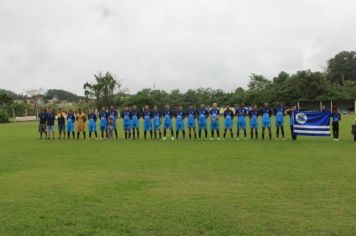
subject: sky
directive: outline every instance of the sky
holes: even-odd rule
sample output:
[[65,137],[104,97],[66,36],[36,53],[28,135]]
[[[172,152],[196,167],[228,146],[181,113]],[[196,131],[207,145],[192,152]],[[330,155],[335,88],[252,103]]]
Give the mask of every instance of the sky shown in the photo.
[[20,93],[30,89],[64,89],[83,96],[83,83],[93,81],[95,73],[110,71],[133,93],[144,88],[153,88],[166,90],[179,89],[183,91],[204,87],[218,88],[228,91],[241,87],[246,88],[251,73],[261,74],[271,79],[281,71],[292,73],[303,69],[324,70],[327,60],[340,51],[356,49],[356,1],[352,0],[200,0],[63,0],[0,0],[0,87]]

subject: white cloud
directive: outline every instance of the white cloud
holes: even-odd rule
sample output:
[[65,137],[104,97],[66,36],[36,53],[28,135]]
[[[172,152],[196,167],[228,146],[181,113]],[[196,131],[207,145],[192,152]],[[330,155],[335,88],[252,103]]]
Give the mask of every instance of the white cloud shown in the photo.
[[200,0],[194,1],[183,0],[161,1],[128,0],[124,1],[64,0],[60,1],[46,0],[27,1],[23,0],[1,0],[0,5],[0,79],[1,87],[20,92],[24,89],[43,87],[64,89],[83,94],[82,84],[93,79],[92,75],[99,71],[110,71],[120,76],[132,92],[148,87],[152,87],[154,83],[161,89],[211,87],[232,90],[239,86],[245,86],[251,73],[263,74],[271,78],[282,70],[292,73],[302,69],[320,70],[328,58],[342,50],[355,50],[356,33],[353,29],[356,21],[356,3],[352,1],[313,0],[229,1]]

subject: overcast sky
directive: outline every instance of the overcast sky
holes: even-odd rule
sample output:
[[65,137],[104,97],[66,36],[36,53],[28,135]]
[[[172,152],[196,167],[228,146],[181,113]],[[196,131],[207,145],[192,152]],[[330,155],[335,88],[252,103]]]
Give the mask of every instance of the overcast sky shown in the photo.
[[352,0],[230,0],[128,0],[124,1],[114,0],[0,0],[0,87],[20,92],[24,89],[49,88],[65,89],[83,95],[83,83],[93,80],[93,73],[110,71],[122,79],[132,93],[144,88],[152,88],[155,83],[157,89],[169,90],[178,88],[184,91],[190,88],[208,87],[232,90],[239,86],[246,87],[250,73],[262,74],[270,78],[283,70],[291,73],[304,69],[321,70],[328,59],[343,50],[356,50],[356,1]]

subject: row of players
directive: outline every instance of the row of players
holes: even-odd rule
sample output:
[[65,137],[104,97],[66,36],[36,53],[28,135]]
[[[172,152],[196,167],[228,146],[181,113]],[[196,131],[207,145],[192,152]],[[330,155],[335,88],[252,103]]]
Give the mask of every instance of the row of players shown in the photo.
[[[275,114],[276,136],[277,140],[281,131],[282,140],[284,137],[284,116],[290,114],[290,122],[291,132],[293,135],[293,111],[296,107],[287,110],[280,104],[273,109],[271,109],[268,103],[264,103],[263,107],[259,108],[255,104],[249,111],[242,102],[234,111],[228,105],[221,115],[216,103],[212,103],[212,109],[208,110],[202,103],[199,109],[195,109],[191,105],[185,112],[180,105],[174,112],[169,105],[165,105],[164,111],[159,111],[158,107],[154,106],[152,110],[146,104],[142,112],[138,111],[135,105],[130,109],[126,106],[120,115],[123,120],[123,126],[124,134],[126,139],[135,138],[139,138],[139,119],[143,117],[144,138],[146,139],[148,132],[151,138],[162,138],[161,128],[163,123],[163,140],[166,140],[167,129],[170,131],[172,140],[174,139],[174,131],[172,125],[172,119],[175,118],[176,122],[176,131],[175,136],[177,139],[180,131],[185,139],[185,118],[187,119],[186,126],[189,132],[189,138],[197,138],[196,127],[196,123],[198,123],[198,137],[202,138],[202,130],[207,138],[208,134],[207,120],[210,118],[211,139],[214,139],[215,133],[220,140],[220,128],[219,117],[224,116],[224,128],[223,139],[229,130],[231,138],[234,138],[232,126],[234,117],[237,117],[237,140],[240,136],[240,130],[243,130],[244,138],[247,139],[246,116],[250,118],[250,132],[251,138],[258,138],[258,116],[262,117],[261,123],[262,129],[262,140],[265,136],[265,129],[268,129],[269,138],[272,139],[271,122],[271,116]],[[70,109],[67,114],[63,110],[59,110],[57,117],[50,108],[47,112],[43,110],[39,116],[40,120],[39,129],[41,139],[45,133],[46,138],[55,138],[54,129],[54,123],[57,118],[58,124],[59,138],[65,138],[66,130],[68,139],[71,134],[75,138],[74,124],[77,123],[77,140],[82,132],[84,139],[86,138],[85,124],[88,119],[88,124],[89,138],[91,138],[93,133],[98,139],[97,128],[97,120],[99,119],[101,135],[101,139],[105,137],[111,140],[114,133],[116,138],[118,137],[117,126],[118,113],[112,105],[107,112],[104,106],[97,116],[92,109],[87,115],[79,109],[76,115]],[[297,137],[292,135],[293,140]],[[67,121],[67,128],[65,124]]]

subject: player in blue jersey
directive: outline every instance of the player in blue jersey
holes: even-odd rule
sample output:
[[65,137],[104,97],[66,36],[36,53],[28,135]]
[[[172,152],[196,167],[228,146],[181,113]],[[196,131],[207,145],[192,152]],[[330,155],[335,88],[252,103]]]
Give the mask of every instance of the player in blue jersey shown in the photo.
[[157,139],[157,130],[159,134],[159,139],[161,139],[161,116],[162,116],[160,111],[159,111],[157,106],[154,106],[152,114],[153,116],[153,124],[154,138]]
[[136,105],[133,105],[132,109],[131,110],[131,123],[132,135],[133,139],[135,139],[137,133],[137,139],[139,139],[139,125],[140,113],[137,109]]
[[189,133],[189,137],[191,140],[192,136],[191,130],[193,130],[194,134],[194,138],[196,139],[196,124],[197,112],[193,109],[193,105],[189,105],[187,112],[186,110],[187,120],[187,126]]
[[207,127],[207,118],[209,115],[209,111],[206,109],[204,104],[202,104],[201,103],[200,108],[197,112],[198,118],[198,135],[200,140],[201,138],[202,129],[204,129],[205,135],[205,139],[207,139],[208,132]]
[[228,130],[230,131],[230,135],[233,140],[233,129],[232,131],[233,120],[234,114],[232,110],[231,111],[229,104],[228,106],[227,104],[226,109],[223,114],[224,118],[224,131],[223,138],[225,139],[227,131]]
[[258,116],[259,114],[258,109],[256,104],[254,104],[252,110],[250,110],[248,114],[249,114],[250,122],[250,130],[251,139],[253,139],[253,135],[255,132],[255,138],[258,139]]
[[237,123],[237,140],[239,140],[239,138],[240,130],[243,129],[245,141],[247,139],[246,124],[246,118],[245,118],[248,113],[246,107],[245,109],[244,103],[241,103],[239,107],[236,109]]
[[276,140],[278,140],[279,136],[279,130],[281,130],[282,137],[283,141],[285,139],[284,132],[284,118],[285,110],[281,103],[278,103],[277,107],[275,107],[274,112],[275,116],[276,128]]
[[93,109],[91,109],[88,115],[88,120],[89,120],[88,124],[89,138],[90,139],[91,139],[92,133],[93,132],[94,132],[96,140],[98,138],[97,135],[97,126],[96,128],[97,117]]
[[339,123],[341,120],[341,115],[337,107],[333,107],[331,115],[332,121],[333,136],[333,140],[335,141],[339,141]]
[[210,113],[210,117],[211,121],[210,120],[211,136],[211,140],[214,140],[214,133],[216,130],[217,135],[217,139],[220,140],[220,123],[219,125],[220,112],[218,108],[217,107],[217,103],[213,103],[212,106],[212,108],[209,113]]
[[108,114],[107,121],[111,116],[112,122],[113,130],[115,134],[116,139],[118,138],[117,123],[118,114],[114,107],[115,106],[111,106],[109,111]]
[[55,139],[54,125],[55,121],[55,115],[51,108],[49,108],[47,114],[47,139],[50,139],[51,138],[51,134],[52,134],[52,138]]
[[45,138],[47,138],[47,133],[46,131],[47,125],[46,126],[47,121],[47,113],[45,109],[42,109],[39,115],[39,128],[38,128],[40,135],[40,139],[44,138],[43,137],[43,134],[45,134]]
[[107,121],[108,117],[108,113],[106,111],[105,107],[102,107],[100,113],[99,112],[100,125],[101,139],[105,138],[104,137],[104,132],[106,135],[105,137],[107,138],[107,131],[108,119]]
[[146,140],[147,135],[147,131],[151,132],[150,133],[150,138],[152,139],[153,134],[152,127],[152,122],[153,114],[150,110],[148,105],[146,105],[145,104],[143,113],[144,127],[144,139]]
[[269,133],[269,138],[272,139],[271,126],[271,119],[272,111],[269,106],[269,104],[265,102],[262,109],[261,108],[260,113],[262,117],[262,139],[264,139],[265,129],[267,126]]
[[182,106],[178,106],[176,113],[175,111],[176,127],[176,139],[178,139],[179,131],[183,131],[182,132],[183,139],[185,139],[185,129],[184,122],[185,114],[182,109]]
[[72,138],[75,139],[75,119],[76,121],[75,117],[74,112],[70,109],[67,114],[67,136],[69,140],[70,138],[70,134],[72,134]]
[[125,139],[130,139],[131,137],[131,113],[128,107],[129,106],[125,106],[123,112],[122,110],[121,116],[123,120],[123,126]]
[[163,112],[164,121],[163,122],[163,140],[166,140],[166,130],[169,129],[170,129],[171,133],[171,138],[173,142],[174,138],[174,133],[172,125],[172,118],[174,114],[175,113],[170,110],[170,106],[169,105],[165,105],[165,108]]
[[290,109],[285,110],[285,115],[287,115],[287,113],[290,117],[290,125],[291,135],[293,140],[296,140],[297,136],[298,135],[294,134],[294,115],[297,110],[297,106],[294,106]]

